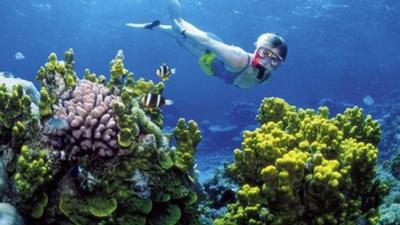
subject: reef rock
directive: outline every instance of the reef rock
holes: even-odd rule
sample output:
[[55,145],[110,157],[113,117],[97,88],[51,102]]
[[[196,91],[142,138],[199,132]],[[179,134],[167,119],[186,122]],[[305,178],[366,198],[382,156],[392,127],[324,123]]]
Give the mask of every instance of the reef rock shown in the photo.
[[11,205],[7,203],[0,203],[0,225],[22,225],[24,224],[20,216],[14,206]]

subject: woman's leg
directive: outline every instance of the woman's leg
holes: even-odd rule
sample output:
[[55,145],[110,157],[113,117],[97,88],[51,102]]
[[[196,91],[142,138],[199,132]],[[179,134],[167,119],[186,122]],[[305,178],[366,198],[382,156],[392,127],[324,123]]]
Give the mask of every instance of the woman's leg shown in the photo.
[[169,0],[168,9],[170,18],[172,23],[172,27],[176,32],[180,33],[182,30],[181,26],[180,24],[182,20],[181,13],[181,6],[178,0]]
[[[181,6],[178,0],[168,0],[168,6],[169,14],[172,24],[173,25],[163,25],[157,20],[150,23],[127,23],[126,25],[129,27],[146,29],[158,31],[166,35],[175,39],[181,46],[185,48],[192,53],[197,56],[201,56],[206,51],[207,47],[200,44],[197,37],[203,36],[203,37],[208,35],[188,22],[182,19],[181,14]],[[183,31],[187,31],[189,35],[185,36]]]
[[183,19],[182,20],[181,13],[181,6],[178,0],[169,0],[168,11],[169,9],[169,14],[172,24],[172,28],[177,32],[184,35],[185,34],[181,32],[189,31],[193,34],[204,35],[206,35],[206,33]]
[[173,20],[178,20],[182,19],[181,16],[181,6],[178,0],[169,0],[168,8],[169,12],[170,19]]

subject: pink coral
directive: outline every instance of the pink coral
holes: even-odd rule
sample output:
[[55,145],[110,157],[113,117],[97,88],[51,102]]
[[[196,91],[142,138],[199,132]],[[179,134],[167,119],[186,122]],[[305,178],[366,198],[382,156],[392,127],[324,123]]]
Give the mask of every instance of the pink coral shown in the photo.
[[94,151],[101,157],[112,156],[118,152],[119,148],[117,140],[117,126],[114,113],[112,109],[112,105],[116,101],[116,97],[110,94],[105,86],[91,82],[87,80],[81,80],[77,86],[71,94],[70,99],[63,101],[55,112],[55,117],[67,122],[69,126],[63,130],[49,133],[49,143],[56,148],[66,148],[70,159],[75,159],[77,155],[89,154]]

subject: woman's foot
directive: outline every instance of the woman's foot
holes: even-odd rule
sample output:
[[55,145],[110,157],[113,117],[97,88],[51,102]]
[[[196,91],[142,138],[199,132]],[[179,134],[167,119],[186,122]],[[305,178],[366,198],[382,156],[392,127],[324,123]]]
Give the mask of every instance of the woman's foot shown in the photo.
[[161,24],[159,20],[156,20],[144,26],[145,29],[150,29],[150,30],[157,26],[159,26]]

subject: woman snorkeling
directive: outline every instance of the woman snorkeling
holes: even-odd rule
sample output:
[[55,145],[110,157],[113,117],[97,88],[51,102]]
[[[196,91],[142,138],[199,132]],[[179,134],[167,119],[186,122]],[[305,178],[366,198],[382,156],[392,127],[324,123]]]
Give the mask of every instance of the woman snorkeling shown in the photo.
[[194,54],[199,57],[199,62],[202,69],[207,75],[219,77],[227,83],[232,84],[241,88],[248,88],[256,85],[262,83],[270,77],[272,72],[278,68],[284,62],[287,55],[287,46],[282,37],[273,33],[265,33],[259,36],[255,44],[256,48],[254,52],[250,53],[237,46],[229,45],[223,42],[211,34],[203,31],[186,21],[181,16],[181,7],[178,0],[169,0],[169,14],[171,21],[171,25],[162,25],[159,20],[148,23],[141,24],[135,23],[127,23],[126,25],[133,28],[141,28],[159,31],[177,40],[179,44]]

